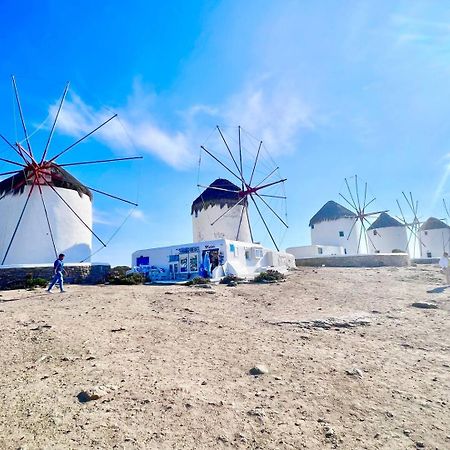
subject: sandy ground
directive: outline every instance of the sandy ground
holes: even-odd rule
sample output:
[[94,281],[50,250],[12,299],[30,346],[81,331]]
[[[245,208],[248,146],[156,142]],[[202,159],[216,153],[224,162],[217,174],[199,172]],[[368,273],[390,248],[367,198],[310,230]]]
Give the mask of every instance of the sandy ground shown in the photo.
[[[450,449],[450,290],[436,289],[444,280],[435,267],[363,269],[303,268],[292,273],[284,284],[221,286],[208,289],[179,286],[87,287],[69,285],[67,294],[44,295],[41,290],[1,292],[0,301],[0,448],[5,449],[224,449],[228,448],[257,449],[415,449]],[[77,397],[81,390],[96,388],[102,397],[82,404]],[[266,365],[270,372],[260,376],[249,375],[249,370],[257,363]],[[410,306],[416,301],[436,303],[439,309],[418,309]],[[324,321],[332,318],[337,320],[335,327]]]

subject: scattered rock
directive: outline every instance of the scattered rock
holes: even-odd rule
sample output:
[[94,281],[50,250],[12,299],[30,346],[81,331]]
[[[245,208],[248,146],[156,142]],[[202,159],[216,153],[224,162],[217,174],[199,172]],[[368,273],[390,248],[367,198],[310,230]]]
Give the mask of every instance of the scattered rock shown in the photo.
[[99,385],[93,387],[89,389],[83,390],[77,395],[77,397],[80,403],[85,403],[90,401],[97,400],[113,391],[117,389],[117,387],[113,385]]
[[259,365],[256,365],[249,370],[249,374],[254,376],[266,374],[270,371],[269,370],[266,365],[261,364],[257,364]]
[[123,327],[119,327],[121,328],[113,329],[112,328],[111,332],[118,332],[127,330]]
[[404,431],[403,429],[403,434],[407,436],[410,436],[412,432],[410,431],[412,430],[405,429]]
[[412,307],[423,309],[438,309],[438,307],[436,304],[425,302],[416,302],[411,304]]
[[302,328],[311,329],[323,329],[327,330],[335,328],[353,328],[361,326],[367,326],[371,324],[370,320],[362,318],[352,319],[341,319],[329,318],[324,320],[300,321],[290,321],[268,322],[269,324],[278,326],[289,325],[297,326]]
[[385,416],[389,418],[393,418],[394,416],[391,412],[387,411],[385,412]]
[[226,285],[229,287],[234,287],[238,286],[238,283],[235,281],[231,281]]
[[423,442],[419,441],[418,441],[415,444],[417,449],[418,448],[425,448],[425,444]]
[[324,428],[325,437],[327,438],[331,438],[335,436],[335,432],[333,428],[331,426],[327,425]]
[[347,369],[346,372],[347,375],[354,376],[360,378],[364,377],[363,376],[363,374],[361,370],[357,368],[353,368],[351,369]]

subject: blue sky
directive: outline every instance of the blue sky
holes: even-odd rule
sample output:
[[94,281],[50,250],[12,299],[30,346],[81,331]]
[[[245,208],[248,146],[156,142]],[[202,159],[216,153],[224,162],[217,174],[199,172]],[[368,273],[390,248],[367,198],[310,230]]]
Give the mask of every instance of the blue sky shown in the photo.
[[[308,219],[329,199],[337,199],[345,178],[356,173],[369,183],[370,191],[378,198],[374,207],[398,213],[395,202],[403,190],[412,190],[419,203],[419,215],[443,217],[442,198],[449,195],[450,139],[450,11],[445,1],[256,1],[122,2],[112,1],[102,3],[82,1],[76,3],[47,1],[31,4],[3,1],[0,34],[0,130],[14,140],[15,132],[10,75],[16,75],[30,132],[42,127],[33,137],[35,147],[44,140],[48,121],[41,124],[54,107],[68,79],[72,87],[52,149],[56,151],[116,111],[121,119],[63,157],[65,162],[142,153],[145,161],[105,167],[75,168],[71,172],[87,184],[134,200],[139,197],[139,206],[108,247],[93,259],[126,264],[135,249],[191,241],[190,203],[197,195],[197,164],[200,147],[215,125],[241,126],[265,142],[266,147],[288,181],[286,185],[290,228],[283,238],[282,247],[309,243]],[[95,196],[96,231],[107,239],[130,211],[121,204]],[[257,223],[257,238],[268,245],[268,238]],[[5,158],[9,150],[1,148]]]

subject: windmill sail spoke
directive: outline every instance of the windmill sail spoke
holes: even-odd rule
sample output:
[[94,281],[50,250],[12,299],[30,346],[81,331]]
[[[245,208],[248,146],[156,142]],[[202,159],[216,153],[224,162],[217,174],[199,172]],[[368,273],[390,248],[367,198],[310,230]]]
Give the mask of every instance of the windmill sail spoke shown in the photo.
[[138,206],[139,205],[133,202],[114,195],[88,186],[86,186],[88,189],[106,196],[123,202],[134,206]]
[[449,210],[447,206],[446,200],[444,199],[443,198],[444,209],[446,213],[448,218],[450,219],[450,215]]
[[55,257],[58,257],[58,254],[56,246],[52,229],[50,222],[47,208],[45,202],[42,190],[42,188],[39,182],[35,183],[37,184],[39,191],[44,211],[44,213],[49,231],[50,236],[55,255]]
[[25,203],[23,207],[17,223],[14,229],[13,233],[6,250],[5,255],[4,254],[1,264],[3,266],[8,255],[15,238],[21,222],[25,212],[32,193],[33,192],[35,185],[35,181],[31,186],[30,190],[28,193]]
[[40,161],[41,165],[45,159],[52,139],[56,126],[58,119],[60,113],[67,94],[69,87],[70,82],[67,82],[62,96],[59,105],[56,115],[49,134],[45,148]]
[[249,185],[251,186],[256,168],[261,148],[263,141],[260,141],[258,149],[256,156],[251,174],[250,181],[249,180]]
[[254,193],[255,192],[278,184],[283,183],[288,180],[286,179],[281,179],[276,181],[275,181],[271,183],[266,184],[258,187],[253,188]]
[[357,221],[358,223],[358,219],[356,216],[355,219],[349,231],[348,235],[347,240],[349,240],[353,231],[354,227],[355,228]]
[[70,205],[58,192],[54,187],[53,185],[48,182],[44,179],[45,184],[51,188],[60,199],[80,221],[96,238],[105,248],[107,246],[106,245],[98,235],[90,228],[78,214]]
[[17,172],[17,170],[13,171],[12,171],[0,173],[0,176],[3,176],[12,174],[16,174]]
[[277,167],[271,171],[264,179],[255,186],[255,188],[257,188],[264,182],[272,176],[279,168],[280,167]]
[[[364,223],[363,226],[365,234],[367,250],[368,250],[367,238],[373,247],[375,251],[379,251],[378,250],[368,232],[367,228],[366,227]],[[366,219],[365,220],[370,227],[370,222]],[[379,233],[378,235],[381,237],[381,236]]]
[[201,150],[202,149],[215,160],[231,174],[235,177],[242,183],[243,179],[234,172],[227,166],[214,155],[213,153],[208,150],[203,146],[201,146]]
[[364,212],[368,205],[367,203],[366,205],[367,197],[367,192],[368,186],[367,182],[365,182],[364,194],[363,209]]
[[250,196],[251,200],[252,200],[259,215],[270,237],[277,251],[279,251],[279,248],[268,226],[257,204],[255,200],[251,194]]
[[357,203],[356,203],[349,185],[347,178],[344,178],[347,189],[351,199],[352,200],[354,209],[357,211],[358,209]]
[[241,142],[241,128],[242,127],[238,126],[238,135],[239,151],[240,169],[239,173],[240,172],[242,184],[242,190],[244,190],[243,170],[243,168],[242,151]]
[[349,201],[343,194],[339,193],[339,196],[344,199],[347,204],[356,211],[357,211],[357,210],[356,206]]
[[33,153],[31,147],[27,130],[20,101],[16,82],[14,76],[12,76],[12,82],[15,94],[15,96],[18,108],[24,134],[27,145],[31,158],[33,158]]
[[359,192],[358,179],[357,175],[355,175],[355,179],[356,195],[358,207],[359,210],[361,210],[361,205],[359,196]]
[[238,172],[239,173],[240,173],[242,179],[242,168],[240,169],[228,144],[221,130],[218,125],[216,127],[219,132],[220,135],[231,157]]
[[261,197],[273,198],[282,199],[287,199],[287,197],[285,196],[272,195],[266,194],[257,194]]
[[211,227],[213,225],[226,215],[235,208],[243,202],[246,198],[247,197],[242,197],[239,201],[230,208],[228,209],[211,223]]
[[285,221],[278,215],[278,213],[262,198],[257,192],[256,195],[269,209],[278,219],[286,228],[289,228]]
[[18,154],[20,158],[24,160],[25,165],[26,165],[30,162],[23,156],[22,152],[11,143],[6,137],[1,134],[0,133],[0,138],[17,154]]
[[222,191],[229,192],[237,194],[239,193],[239,191],[223,188],[218,187],[214,186],[207,186],[199,184],[197,184],[197,187],[199,187],[207,189],[217,190]]
[[[361,242],[363,231],[361,228],[359,231],[359,236],[357,250],[357,254],[361,253],[360,252],[360,248]],[[361,222],[362,224],[362,221]]]
[[101,160],[85,161],[68,163],[58,164],[61,167],[76,166],[80,165],[97,164],[114,162],[118,162],[132,160],[143,159],[143,157],[141,156],[134,156],[136,157],[131,157],[117,158]]
[[112,116],[97,127],[93,130],[79,139],[75,142],[52,158],[48,161],[50,163],[54,161],[58,158],[77,145],[93,134],[97,131],[116,117],[117,117],[117,114],[115,114]]
[[244,212],[245,212],[247,208],[242,208],[240,216],[240,218],[239,222],[236,236],[236,240],[239,240],[239,237],[241,226],[243,219]]

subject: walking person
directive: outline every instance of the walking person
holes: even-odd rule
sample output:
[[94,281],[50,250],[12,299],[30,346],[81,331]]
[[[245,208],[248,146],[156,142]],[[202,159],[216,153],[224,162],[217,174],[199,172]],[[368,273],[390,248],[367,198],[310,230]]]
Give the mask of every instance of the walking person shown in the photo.
[[444,252],[444,253],[439,262],[439,266],[441,267],[441,271],[445,274],[446,278],[446,281],[447,285],[450,285],[450,273],[449,260],[449,256],[447,252]]
[[58,283],[60,290],[61,293],[65,292],[63,282],[63,272],[65,272],[64,268],[64,264],[63,262],[65,255],[63,254],[59,254],[58,258],[54,263],[54,274],[50,284],[47,290],[48,293],[52,293],[51,290],[52,289],[54,285]]

